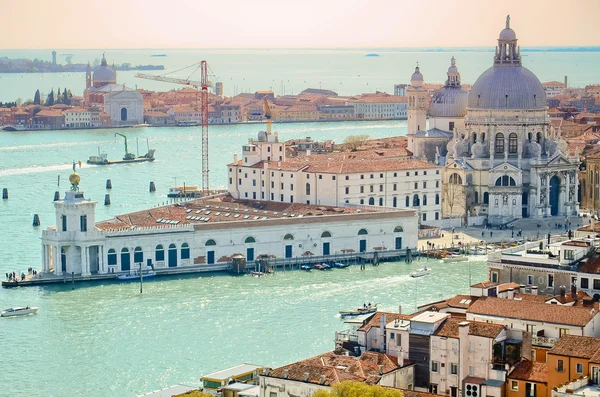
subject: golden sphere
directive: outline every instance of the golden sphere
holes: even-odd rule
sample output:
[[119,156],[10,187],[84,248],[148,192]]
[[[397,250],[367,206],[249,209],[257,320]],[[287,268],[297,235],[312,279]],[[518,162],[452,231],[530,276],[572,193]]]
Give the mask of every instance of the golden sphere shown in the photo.
[[80,180],[81,180],[80,175],[75,172],[74,172],[69,176],[69,180],[72,185],[74,185],[79,184]]

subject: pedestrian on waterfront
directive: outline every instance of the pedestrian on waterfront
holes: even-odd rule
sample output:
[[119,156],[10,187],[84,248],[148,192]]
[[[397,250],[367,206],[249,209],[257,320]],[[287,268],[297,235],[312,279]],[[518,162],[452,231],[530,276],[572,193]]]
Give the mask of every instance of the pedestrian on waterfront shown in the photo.
[[490,238],[493,237],[493,231],[490,231]]

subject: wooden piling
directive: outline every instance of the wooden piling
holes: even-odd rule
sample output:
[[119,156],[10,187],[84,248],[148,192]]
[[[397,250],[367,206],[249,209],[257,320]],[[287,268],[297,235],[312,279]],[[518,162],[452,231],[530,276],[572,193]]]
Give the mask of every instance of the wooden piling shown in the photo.
[[112,183],[111,179],[107,179],[106,184],[106,189],[108,190],[112,189]]
[[40,225],[40,219],[38,214],[34,214],[32,225],[35,227],[41,226]]
[[104,205],[111,205],[111,201],[110,194],[106,194],[105,197],[104,201]]
[[149,185],[149,192],[155,192],[156,190],[155,184],[152,180]]
[[55,191],[54,196],[54,200],[52,201],[58,201],[60,199],[60,195],[59,191]]
[[2,193],[2,199],[6,200],[7,199],[9,198],[8,194],[8,190],[7,188],[3,188]]

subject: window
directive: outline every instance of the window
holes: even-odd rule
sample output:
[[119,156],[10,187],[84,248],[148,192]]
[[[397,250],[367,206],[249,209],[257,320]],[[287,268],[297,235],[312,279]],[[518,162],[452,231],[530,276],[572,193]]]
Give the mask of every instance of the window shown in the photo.
[[372,185],[370,185],[370,192],[374,192],[374,186]]
[[277,394],[277,392],[270,392],[270,393],[269,397],[278,397]]
[[280,201],[283,202],[284,200],[284,195],[282,194],[280,194]]
[[321,238],[330,238],[332,236],[330,232],[328,231],[326,231],[321,234]]
[[534,281],[534,276],[532,275],[528,275],[527,278],[527,284],[529,285],[533,285]]
[[577,363],[576,366],[576,370],[577,374],[583,374],[583,364],[581,363]]
[[216,245],[216,241],[212,239],[210,239],[206,241],[205,246],[214,246]]
[[439,212],[435,212],[435,220],[439,220]]
[[515,182],[514,178],[511,177],[507,175],[505,175],[501,177],[498,177],[495,183],[495,186],[516,186],[516,182]]
[[66,215],[62,215],[61,217],[62,223],[62,231],[65,232],[67,231],[67,219]]
[[458,365],[455,363],[451,363],[450,368],[450,374],[453,375],[458,375]]
[[367,235],[368,233],[366,229],[361,229],[358,231],[358,235]]
[[440,199],[439,194],[436,194],[435,199],[435,204],[438,205],[439,205],[440,201]]
[[504,137],[502,133],[498,133],[497,135],[496,133],[495,144],[495,153],[504,153]]
[[456,173],[453,173],[449,178],[449,183],[452,184],[462,184],[462,179],[460,175]]
[[318,178],[321,179],[322,179],[322,175],[319,175]]
[[449,122],[449,131],[453,131],[455,127],[455,122]]
[[336,176],[332,176],[332,180],[336,180]]
[[418,171],[415,171],[414,174],[416,176],[418,176]]
[[427,183],[425,182],[423,182],[423,189],[426,189],[427,185]]
[[360,193],[364,193],[364,186],[360,186]]
[[416,193],[413,197],[413,206],[415,207],[419,207],[420,205],[420,200],[418,195]]
[[427,219],[426,213],[423,213],[422,216],[422,220],[424,223]]
[[280,187],[281,185],[280,189],[283,190],[284,188],[284,183],[280,183]]
[[572,250],[564,250],[564,259],[567,260],[574,260],[574,251]]
[[116,265],[117,263],[117,258],[116,251],[113,249],[109,249],[108,252],[108,258],[107,256],[108,261],[108,265]]
[[349,180],[349,176],[345,176],[345,180]]
[[561,336],[569,334],[568,329],[564,328],[559,328],[559,335]]
[[374,174],[370,174],[370,179],[374,179]]
[[422,198],[423,204],[425,207],[427,204],[427,196],[425,195],[423,195],[423,200]]
[[517,380],[511,380],[511,390],[514,391],[518,391],[518,386],[519,384]]
[[405,207],[409,207],[410,205],[410,199],[407,195],[405,201]]
[[436,361],[432,361],[431,364],[431,372],[438,372],[439,363]]
[[345,187],[345,194],[349,194],[349,187]]
[[411,175],[410,174],[409,172],[406,172],[406,175],[407,177]]
[[375,202],[373,197],[370,197],[369,200],[369,205],[374,205]]
[[157,245],[155,249],[155,260],[158,261],[164,261],[165,256],[164,252],[164,248],[163,245]]
[[580,288],[584,289],[588,289],[589,287],[589,279],[587,278],[581,278]]
[[498,281],[498,272],[491,272],[491,281],[495,283],[499,282]]
[[397,207],[397,197],[393,197],[393,207]]
[[557,362],[557,369],[556,367],[557,372],[564,372],[564,361],[562,359],[558,359]]
[[188,244],[187,243],[183,243],[181,247],[181,259],[190,259],[190,249]]
[[379,190],[381,192],[383,192],[384,188],[384,185],[380,185]]
[[598,279],[594,279],[593,282],[593,289],[598,290],[600,290],[600,280]]
[[87,215],[84,215],[80,216],[80,230],[83,232],[87,232]]
[[247,244],[251,243],[255,243],[255,238],[254,238],[250,236],[251,237],[247,237],[244,242]]
[[414,188],[415,190],[418,189],[418,182],[415,182],[414,184]]
[[518,144],[517,135],[516,133],[511,133],[509,136],[509,153],[517,153]]
[[553,274],[548,274],[547,281],[547,287],[549,288],[553,288],[554,286],[554,278]]
[[310,183],[306,183],[306,195],[310,195]]
[[393,184],[393,190],[396,191],[397,189],[397,184]]
[[361,174],[360,179],[364,179],[364,175],[362,175]]

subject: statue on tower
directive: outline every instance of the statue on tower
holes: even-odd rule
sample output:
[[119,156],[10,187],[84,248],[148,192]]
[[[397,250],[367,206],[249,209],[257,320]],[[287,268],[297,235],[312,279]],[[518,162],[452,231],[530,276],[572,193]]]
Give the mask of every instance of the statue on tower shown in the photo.
[[79,189],[80,175],[75,171],[76,169],[76,163],[77,162],[73,161],[73,167],[72,165],[73,173],[69,176],[69,180],[71,184],[71,190],[74,191],[79,191]]
[[507,15],[506,20],[506,28],[510,28],[510,15]]

